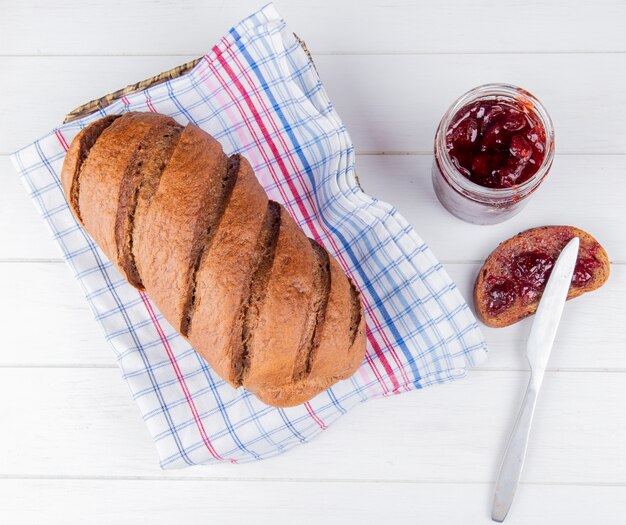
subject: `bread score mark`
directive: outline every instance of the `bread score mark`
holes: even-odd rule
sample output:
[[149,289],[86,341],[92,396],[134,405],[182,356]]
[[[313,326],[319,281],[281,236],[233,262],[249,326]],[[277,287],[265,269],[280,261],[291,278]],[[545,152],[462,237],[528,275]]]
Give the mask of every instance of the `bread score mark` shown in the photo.
[[351,320],[350,325],[351,339],[350,348],[353,345],[358,334],[361,321],[362,311],[360,293],[357,289],[355,284],[351,278],[346,276],[348,278],[350,286],[351,306]]
[[302,341],[294,364],[293,381],[299,381],[310,375],[311,370],[321,339],[322,328],[325,321],[326,313],[331,287],[330,259],[326,250],[315,240],[308,238],[315,257],[313,281],[313,293],[311,298],[310,313],[306,323]]
[[184,128],[171,119],[150,129],[143,138],[125,170],[120,188],[115,227],[115,239],[119,264],[125,273],[129,283],[140,290],[144,289],[136,264],[133,248],[133,236],[137,207],[140,196],[144,202],[148,203],[156,191],[161,177],[172,155]]
[[242,386],[250,361],[249,349],[251,348],[254,332],[257,325],[261,307],[264,300],[275,256],[281,224],[282,206],[270,199],[258,238],[253,257],[253,267],[248,285],[244,293],[239,315],[234,329],[231,372],[232,382],[237,386]]
[[191,259],[192,263],[187,280],[187,291],[182,313],[180,333],[187,338],[190,329],[196,304],[197,274],[202,262],[203,257],[208,255],[213,240],[230,199],[234,187],[237,181],[240,166],[241,156],[236,154],[228,158],[225,171],[221,181],[220,195],[215,203],[207,203],[211,207],[204,220],[198,221],[192,245]]
[[117,119],[122,115],[110,115],[99,120],[89,125],[83,132],[79,140],[79,150],[73,172],[69,192],[69,203],[78,220],[82,223],[79,205],[80,179],[81,173],[85,162],[97,140],[101,137],[102,133]]

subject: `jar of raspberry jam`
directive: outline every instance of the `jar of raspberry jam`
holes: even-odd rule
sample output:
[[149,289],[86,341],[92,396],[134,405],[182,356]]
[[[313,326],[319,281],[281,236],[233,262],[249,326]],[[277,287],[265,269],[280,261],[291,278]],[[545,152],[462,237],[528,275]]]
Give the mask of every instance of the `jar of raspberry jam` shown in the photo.
[[554,132],[552,122],[544,107],[533,95],[518,87],[502,84],[486,84],[470,91],[458,99],[449,109],[443,117],[436,132],[432,173],[434,189],[439,200],[448,211],[463,220],[478,224],[492,224],[502,222],[518,213],[547,175],[554,157]]

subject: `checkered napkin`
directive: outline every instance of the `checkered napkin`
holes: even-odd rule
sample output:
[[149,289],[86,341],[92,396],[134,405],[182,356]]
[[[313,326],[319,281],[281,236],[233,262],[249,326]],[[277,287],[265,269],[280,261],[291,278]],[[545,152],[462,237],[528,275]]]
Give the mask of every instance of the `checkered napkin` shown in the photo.
[[[236,25],[192,71],[178,78],[125,97],[100,112],[62,126],[11,156],[32,198],[52,232],[113,349],[120,368],[154,440],[163,469],[220,461],[243,462],[267,458],[312,439],[351,407],[367,399],[409,391],[463,376],[466,368],[483,358],[487,350],[476,322],[455,285],[425,243],[394,208],[361,192],[354,175],[354,148],[308,57],[273,6],[269,5]],[[236,390],[223,381],[162,316],[147,296],[130,287],[74,219],[61,190],[59,176],[68,145],[81,128],[102,116],[131,110],[161,112],[184,124],[191,121],[219,139],[228,155],[239,151],[249,160],[270,198],[282,202],[307,234],[325,246],[362,290],[367,323],[367,355],[353,378],[342,381],[304,405],[283,410],[267,406],[243,389]]]

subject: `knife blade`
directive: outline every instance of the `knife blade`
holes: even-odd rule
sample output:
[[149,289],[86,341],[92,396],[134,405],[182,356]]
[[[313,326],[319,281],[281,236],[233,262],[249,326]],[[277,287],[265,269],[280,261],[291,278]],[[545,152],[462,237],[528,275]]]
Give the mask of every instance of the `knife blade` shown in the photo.
[[527,355],[531,371],[531,375],[524,399],[506,449],[496,484],[492,509],[492,521],[503,522],[507,515],[512,504],[522,471],[536,403],[568,293],[577,258],[580,240],[575,236],[565,247],[557,259],[538,306],[527,343]]

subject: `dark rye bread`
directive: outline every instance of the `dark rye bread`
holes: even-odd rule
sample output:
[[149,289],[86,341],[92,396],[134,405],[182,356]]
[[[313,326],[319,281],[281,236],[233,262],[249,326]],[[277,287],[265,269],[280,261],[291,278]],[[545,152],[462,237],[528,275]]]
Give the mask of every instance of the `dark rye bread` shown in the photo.
[[322,325],[317,327],[318,336],[310,355],[308,364],[310,368],[303,377],[279,386],[268,385],[255,389],[255,394],[265,403],[276,406],[289,406],[303,403],[326,389],[339,379],[348,378],[357,370],[363,358],[363,347],[365,343],[365,321],[359,293],[350,280],[346,279],[343,271],[334,258],[329,257],[329,279],[330,289]]
[[89,154],[93,146],[104,130],[112,124],[121,115],[112,115],[100,119],[92,123],[79,132],[68,149],[61,178],[62,186],[68,198],[69,204],[78,221],[82,223],[79,207],[78,199],[80,184],[80,176],[84,162]]
[[[271,237],[277,233],[272,231],[271,216],[267,196],[258,182],[248,161],[242,156],[239,161],[238,182],[233,189],[229,204],[225,211],[218,231],[209,250],[205,250],[197,274],[195,293],[195,306],[189,327],[188,338],[195,348],[206,348],[205,356],[219,375],[233,385],[237,386],[241,383],[237,378],[239,372],[236,368],[243,359],[234,355],[243,353],[238,345],[241,340],[243,303],[248,300],[255,271],[260,264],[263,250],[271,244]],[[224,261],[229,261],[229,271],[225,271]]]
[[78,198],[80,212],[85,228],[115,266],[125,275],[124,269],[119,260],[115,231],[121,188],[127,174],[127,167],[134,161],[142,144],[145,145],[144,138],[161,120],[158,115],[150,113],[129,113],[117,119],[107,127],[96,141],[83,164],[80,177],[80,188]]
[[[527,230],[500,244],[488,257],[478,274],[474,289],[474,302],[477,315],[487,326],[502,327],[510,325],[534,313],[538,306],[551,266],[567,243],[575,236],[580,239],[580,244],[576,267],[567,298],[571,299],[596,289],[603,285],[609,277],[610,263],[606,252],[593,236],[579,229],[571,226],[545,226]],[[533,259],[527,259],[527,254],[535,254]],[[537,254],[542,254],[538,264]]]
[[190,289],[194,284],[197,260],[216,228],[224,205],[223,200],[228,198],[227,188],[223,183],[227,173],[227,157],[223,154],[221,146],[216,140],[195,126],[189,125],[182,133],[154,194],[144,215],[138,217],[135,225],[133,242],[137,267],[145,288],[151,296],[159,298],[157,304],[162,314],[176,330],[180,332]]
[[195,238],[191,254],[192,266],[188,281],[188,285],[180,328],[181,335],[187,336],[193,315],[195,311],[196,301],[197,275],[204,255],[210,253],[213,241],[217,232],[221,229],[221,221],[226,208],[229,205],[233,190],[238,177],[240,164],[240,155],[232,155],[228,160],[218,188],[219,194],[209,209],[208,215],[205,221],[199,221],[196,225]]
[[250,363],[250,350],[260,315],[260,309],[264,299],[275,256],[281,224],[281,209],[279,204],[269,200],[252,258],[251,272],[236,316],[231,346],[232,350],[230,368],[231,378],[233,386],[241,386]]
[[163,119],[151,128],[144,137],[131,161],[127,166],[120,189],[115,228],[115,237],[119,262],[130,284],[140,289],[144,288],[137,269],[133,249],[133,237],[134,225],[140,194],[146,199],[150,199],[167,164],[184,128],[171,119]]
[[[257,389],[266,385],[284,385],[293,382],[293,374],[298,352],[306,337],[306,327],[309,316],[317,314],[310,309],[313,296],[315,256],[309,240],[303,235],[301,230],[285,210],[280,207],[280,225],[272,264],[267,275],[267,283],[263,292],[255,302],[254,308],[255,314],[249,330],[249,341],[247,345],[248,364],[243,372],[242,383],[253,392]],[[302,268],[308,269],[303,273]]]
[[296,357],[292,380],[298,381],[309,375],[321,340],[321,335],[325,320],[326,310],[330,292],[330,259],[328,254],[322,246],[312,239],[308,239],[311,245],[315,259],[313,267],[313,293],[310,304],[312,315],[308,316],[300,346]]
[[[309,374],[320,377],[342,377],[350,374],[359,366],[361,358],[359,348],[362,343],[361,339],[365,336],[365,319],[361,305],[360,295],[353,282],[342,278],[343,272],[339,264],[331,257],[329,261],[330,279],[330,290],[324,323],[320,331],[319,343],[310,360],[310,369]],[[343,360],[337,360],[332,357],[343,347],[348,347],[347,358]],[[349,307],[349,311],[344,310],[346,303]]]
[[144,288],[166,318],[211,365],[218,374],[235,387],[243,386],[273,406],[290,406],[303,403],[341,379],[351,376],[364,358],[365,346],[365,320],[359,292],[337,263],[322,246],[307,238],[280,203],[269,201],[247,160],[237,154],[227,158],[218,142],[194,125],[183,127],[170,118],[158,114],[132,113],[104,118],[81,131],[71,144],[62,174],[63,187],[72,210],[107,255],[135,288]]

